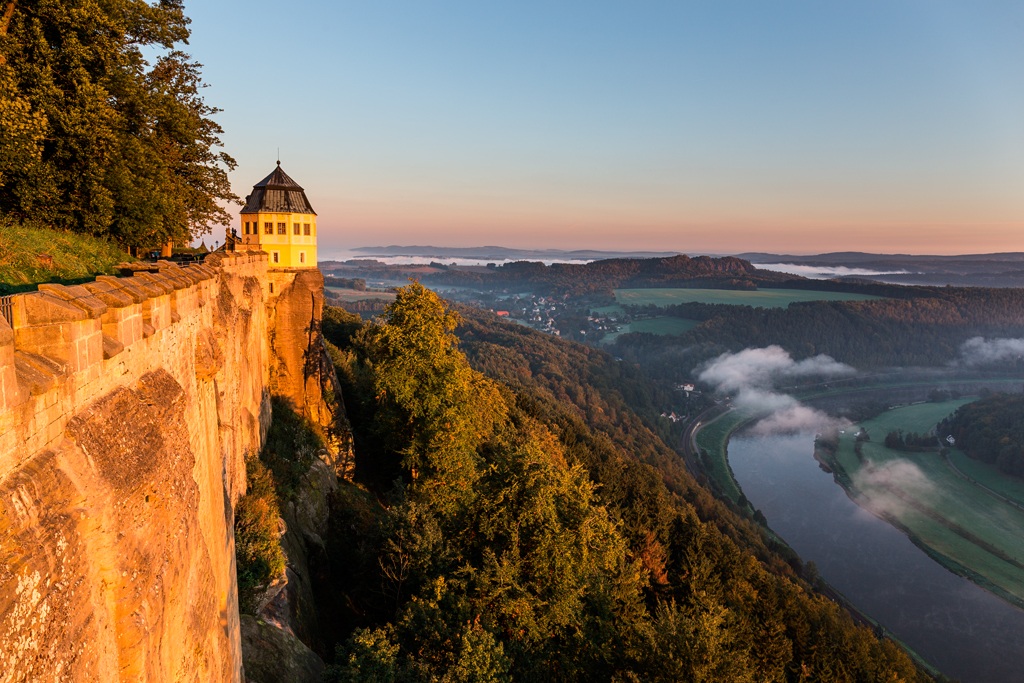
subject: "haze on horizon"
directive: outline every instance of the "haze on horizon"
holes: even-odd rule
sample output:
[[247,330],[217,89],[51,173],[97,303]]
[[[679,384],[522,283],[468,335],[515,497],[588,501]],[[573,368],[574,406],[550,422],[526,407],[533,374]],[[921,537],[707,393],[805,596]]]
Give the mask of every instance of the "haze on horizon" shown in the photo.
[[189,50],[204,67],[207,102],[220,108],[226,148],[240,163],[230,180],[241,197],[271,170],[280,147],[282,167],[304,187],[319,215],[321,248],[335,249],[382,244],[621,250],[674,250],[691,253],[871,251],[939,254],[1024,251],[1024,7],[1020,3],[914,0],[825,3],[702,2],[418,3],[405,0],[371,3],[308,1],[283,7],[263,0],[187,4],[193,31]]

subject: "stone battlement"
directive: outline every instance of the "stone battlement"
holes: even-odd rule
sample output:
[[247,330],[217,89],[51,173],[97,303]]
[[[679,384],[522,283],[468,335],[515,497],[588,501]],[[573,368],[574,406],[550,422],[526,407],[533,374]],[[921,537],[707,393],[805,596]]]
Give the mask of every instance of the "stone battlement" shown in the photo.
[[271,286],[265,252],[208,255],[204,263],[180,266],[168,262],[123,264],[118,277],[103,276],[77,286],[41,285],[38,291],[9,297],[0,319],[0,557],[0,680],[121,680],[242,681],[231,508],[246,489],[245,455],[260,448],[271,418],[272,316],[287,324]]
[[118,377],[137,375],[125,366],[138,359],[140,342],[165,340],[168,330],[215,301],[219,294],[218,275],[254,276],[265,284],[268,256],[262,252],[209,256],[205,263],[180,266],[169,262],[121,264],[121,277],[102,276],[81,285],[41,284],[38,291],[10,297],[11,324],[0,316],[0,475],[19,463],[10,461],[18,450],[26,456],[57,443],[75,408],[85,405],[111,389]]

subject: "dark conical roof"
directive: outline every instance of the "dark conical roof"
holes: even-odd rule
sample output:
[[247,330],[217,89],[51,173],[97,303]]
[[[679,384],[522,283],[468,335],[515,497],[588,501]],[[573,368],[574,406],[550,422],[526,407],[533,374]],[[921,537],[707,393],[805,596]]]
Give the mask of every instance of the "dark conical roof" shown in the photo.
[[302,188],[282,170],[278,161],[278,165],[273,172],[253,187],[253,192],[246,199],[246,204],[240,213],[270,212],[315,214]]

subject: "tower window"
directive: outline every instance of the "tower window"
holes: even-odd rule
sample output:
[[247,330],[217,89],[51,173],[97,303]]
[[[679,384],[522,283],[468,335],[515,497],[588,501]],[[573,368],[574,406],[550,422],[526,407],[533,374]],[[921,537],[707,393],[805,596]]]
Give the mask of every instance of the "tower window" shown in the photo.
[[305,222],[304,227],[304,235],[306,236],[310,236],[311,234],[310,224]]
[[264,225],[264,233],[269,235],[274,233],[273,232],[273,223],[271,222],[265,222]]
[[300,252],[300,263],[305,263],[306,261],[306,253],[304,252]]
[[244,227],[244,234],[248,235],[250,230],[250,222],[245,222]]
[[272,252],[272,259],[274,263],[279,263],[280,261],[280,253],[276,251]]
[[279,222],[277,227],[278,227],[277,233],[280,235],[284,235],[286,234],[287,224],[282,222]]
[[300,224],[298,223],[294,223],[293,226],[293,234],[296,235],[300,235]]

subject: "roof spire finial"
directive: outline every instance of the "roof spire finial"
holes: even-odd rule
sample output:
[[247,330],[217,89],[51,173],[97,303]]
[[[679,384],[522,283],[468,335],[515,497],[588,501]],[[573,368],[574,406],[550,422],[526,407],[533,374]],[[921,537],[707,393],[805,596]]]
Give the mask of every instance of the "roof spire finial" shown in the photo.
[[277,165],[280,166],[280,148],[278,148],[277,161]]

